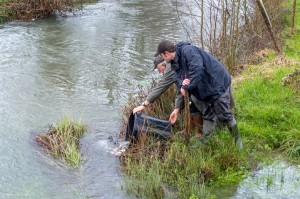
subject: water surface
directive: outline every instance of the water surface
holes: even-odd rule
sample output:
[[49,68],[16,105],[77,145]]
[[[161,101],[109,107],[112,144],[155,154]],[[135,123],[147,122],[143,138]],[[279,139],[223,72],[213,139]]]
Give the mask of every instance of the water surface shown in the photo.
[[[44,20],[34,20],[30,22],[12,22],[0,26],[0,109],[1,113],[0,122],[0,198],[55,198],[59,199],[90,198],[130,198],[122,188],[123,177],[119,169],[119,161],[117,157],[108,152],[116,146],[108,139],[109,135],[115,138],[119,131],[119,123],[121,119],[121,108],[128,98],[136,93],[137,84],[145,84],[151,79],[152,59],[159,41],[163,38],[180,39],[184,34],[175,16],[165,3],[152,0],[139,1],[101,1],[97,3],[88,5],[82,10],[74,13],[70,13],[65,17],[54,17]],[[49,156],[45,155],[35,143],[34,135],[46,129],[48,125],[62,118],[64,114],[71,117],[76,121],[81,120],[88,125],[89,129],[87,136],[82,140],[82,150],[84,154],[85,161],[80,168],[72,170],[65,168]]]

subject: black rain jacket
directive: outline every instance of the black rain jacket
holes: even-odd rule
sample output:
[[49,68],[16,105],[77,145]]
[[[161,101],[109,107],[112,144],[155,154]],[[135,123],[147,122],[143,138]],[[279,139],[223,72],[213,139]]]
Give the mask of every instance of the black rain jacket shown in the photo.
[[[231,79],[230,75],[223,65],[215,58],[211,55],[203,50],[187,42],[179,42],[176,46],[176,54],[175,58],[171,62],[171,66],[174,71],[174,79],[176,80],[176,84],[179,89],[182,88],[189,91],[189,93],[195,96],[199,100],[211,103],[220,97],[229,87],[231,83]],[[190,80],[190,84],[187,86],[182,86],[182,81],[187,78]]]

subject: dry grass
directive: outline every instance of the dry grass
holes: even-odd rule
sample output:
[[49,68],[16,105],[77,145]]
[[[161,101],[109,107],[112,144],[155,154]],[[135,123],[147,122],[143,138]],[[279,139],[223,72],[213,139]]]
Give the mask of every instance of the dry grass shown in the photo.
[[93,0],[9,0],[4,2],[0,2],[0,14],[5,18],[8,20],[21,20],[28,21],[28,20],[44,18],[48,17],[52,15],[56,12],[69,11],[77,5],[82,5],[83,3],[95,1]]

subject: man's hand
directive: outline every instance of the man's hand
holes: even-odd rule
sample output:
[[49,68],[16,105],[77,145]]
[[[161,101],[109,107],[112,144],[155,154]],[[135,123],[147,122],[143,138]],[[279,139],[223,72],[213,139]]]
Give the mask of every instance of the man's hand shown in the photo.
[[188,86],[190,84],[190,80],[188,79],[184,79],[182,83],[183,86]]
[[146,100],[146,101],[142,103],[142,105],[137,107],[133,109],[133,114],[135,114],[137,112],[143,111],[145,108],[146,107],[150,104],[150,102]]
[[133,109],[133,114],[137,113],[135,112],[140,112],[144,110],[145,108],[146,107],[142,105],[140,106],[139,106]]
[[[182,86],[188,86],[190,84],[190,80],[188,79],[184,79],[182,83]],[[181,87],[181,91],[180,89],[182,95],[185,96],[186,91],[182,88]]]
[[182,87],[180,90],[180,91],[183,96],[185,96],[186,92]]
[[179,109],[179,108],[175,109],[174,110],[171,114],[169,118],[170,123],[174,124],[176,121],[178,117]]

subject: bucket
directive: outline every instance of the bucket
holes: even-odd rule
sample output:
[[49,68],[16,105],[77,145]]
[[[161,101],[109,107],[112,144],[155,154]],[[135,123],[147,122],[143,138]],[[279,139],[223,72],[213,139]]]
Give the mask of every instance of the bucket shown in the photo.
[[137,112],[134,116],[131,112],[127,126],[125,140],[126,141],[134,142],[134,141],[138,140],[139,136],[141,133],[145,133],[150,136],[154,136],[159,138],[162,139],[167,139],[171,138],[172,134],[172,127],[171,123],[167,120],[164,120],[150,116],[146,114],[139,112]]

